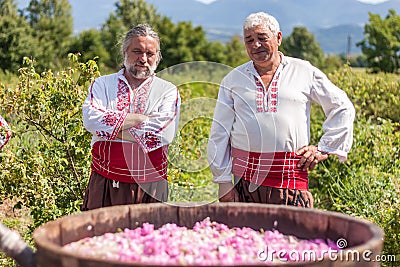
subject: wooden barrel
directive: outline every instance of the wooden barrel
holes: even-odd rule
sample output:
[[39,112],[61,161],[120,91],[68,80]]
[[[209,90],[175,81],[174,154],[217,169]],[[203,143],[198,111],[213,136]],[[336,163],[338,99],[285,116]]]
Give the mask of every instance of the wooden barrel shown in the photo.
[[146,222],[154,224],[156,229],[167,223],[173,223],[190,228],[197,222],[207,217],[214,221],[226,224],[230,227],[250,227],[256,230],[262,228],[266,230],[276,229],[283,233],[307,239],[318,238],[328,238],[335,241],[341,238],[347,242],[347,247],[334,257],[327,256],[322,260],[304,263],[296,262],[291,263],[276,262],[280,266],[380,266],[379,262],[374,261],[375,257],[382,252],[384,232],[376,225],[366,220],[334,212],[330,212],[314,209],[307,209],[277,205],[273,205],[242,203],[217,203],[205,205],[199,205],[191,204],[190,206],[161,204],[148,204],[130,205],[109,207],[70,215],[45,224],[35,230],[33,236],[36,248],[36,259],[38,267],[103,267],[142,266],[154,266],[137,263],[126,263],[96,259],[75,255],[61,249],[63,245],[88,237],[99,235],[109,232],[115,232],[119,229],[128,228],[134,229]]

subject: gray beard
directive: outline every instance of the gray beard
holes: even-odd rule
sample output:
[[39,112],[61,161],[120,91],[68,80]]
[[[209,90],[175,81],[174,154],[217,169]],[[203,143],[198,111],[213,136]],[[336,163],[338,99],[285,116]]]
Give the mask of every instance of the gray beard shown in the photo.
[[135,69],[134,65],[132,65],[127,62],[127,58],[125,56],[124,63],[125,68],[134,78],[139,79],[145,79],[154,74],[155,70],[157,66],[157,63],[154,63],[153,66],[147,66],[147,70],[143,71]]
[[138,70],[133,67],[135,66],[125,66],[130,74],[135,78],[138,79],[145,79],[150,76],[155,72],[153,71],[149,68],[147,70],[143,71]]

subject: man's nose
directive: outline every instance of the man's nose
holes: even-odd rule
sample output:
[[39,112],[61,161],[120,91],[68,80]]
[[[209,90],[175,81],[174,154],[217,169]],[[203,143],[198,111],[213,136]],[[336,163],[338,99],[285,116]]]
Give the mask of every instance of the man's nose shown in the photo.
[[259,48],[261,46],[261,42],[257,40],[256,39],[253,43],[253,47],[255,48]]
[[139,60],[143,62],[147,62],[147,57],[148,59],[147,54],[146,52],[143,52],[139,54]]

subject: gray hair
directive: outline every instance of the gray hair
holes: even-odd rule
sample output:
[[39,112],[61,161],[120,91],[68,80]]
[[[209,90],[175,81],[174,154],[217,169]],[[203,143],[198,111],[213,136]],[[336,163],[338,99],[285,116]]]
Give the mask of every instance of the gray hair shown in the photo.
[[248,16],[245,20],[243,24],[243,30],[247,30],[255,27],[260,25],[267,26],[275,36],[276,35],[280,32],[280,27],[278,22],[275,17],[269,14],[263,12],[259,12],[257,13],[253,13]]
[[160,61],[161,61],[162,57],[160,49],[160,39],[158,33],[153,30],[148,24],[139,24],[128,31],[125,36],[122,46],[121,51],[123,55],[126,50],[127,50],[132,40],[132,38],[139,36],[150,36],[156,39],[157,41],[157,66]]

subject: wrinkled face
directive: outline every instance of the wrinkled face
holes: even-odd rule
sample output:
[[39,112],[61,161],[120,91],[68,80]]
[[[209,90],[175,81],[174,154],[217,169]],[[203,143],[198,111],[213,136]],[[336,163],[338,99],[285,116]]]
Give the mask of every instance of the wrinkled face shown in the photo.
[[252,28],[244,30],[244,40],[247,52],[251,60],[256,64],[261,65],[270,61],[272,61],[273,56],[277,52],[282,40],[282,33],[280,32],[276,35],[273,34],[271,30],[267,27],[263,25],[259,25]]
[[129,46],[124,52],[124,65],[128,73],[137,79],[145,79],[154,73],[157,67],[158,63],[159,52],[158,41],[154,38],[150,36],[137,36],[132,38],[131,44]]

